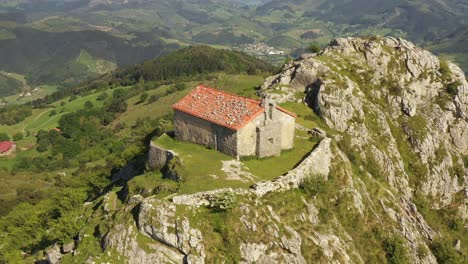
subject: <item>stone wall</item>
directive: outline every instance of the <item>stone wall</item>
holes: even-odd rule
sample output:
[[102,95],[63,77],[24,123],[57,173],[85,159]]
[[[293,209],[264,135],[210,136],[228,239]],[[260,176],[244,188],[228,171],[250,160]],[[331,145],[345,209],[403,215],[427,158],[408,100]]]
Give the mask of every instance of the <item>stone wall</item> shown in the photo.
[[245,189],[237,188],[239,189],[227,188],[219,189],[203,192],[199,192],[194,194],[174,196],[172,199],[173,203],[181,205],[204,206],[210,206],[210,198],[223,193],[233,193],[239,195],[247,195],[251,193],[249,189]]
[[238,142],[237,131],[233,130],[214,124],[212,124],[212,129],[215,139],[216,146],[214,148],[219,151],[234,157],[237,157],[238,153],[237,142]]
[[214,147],[214,137],[212,129],[212,124],[207,121],[174,109],[174,126],[176,138],[181,141],[191,142],[202,145],[210,147]]
[[238,156],[237,147],[237,132],[233,130],[218,125],[197,117],[193,116],[177,110],[174,111],[174,125],[176,138],[181,141],[191,142],[209,147],[234,157]]
[[177,154],[171,150],[167,150],[163,148],[158,146],[152,142],[151,141],[148,153],[148,161],[147,163],[149,168],[153,170],[157,170],[161,169],[171,161]]
[[257,156],[261,158],[273,156],[279,156],[281,153],[281,129],[282,125],[278,122],[272,122],[266,124],[262,126],[257,127]]
[[283,150],[287,149],[291,149],[294,147],[295,127],[295,118],[290,115],[280,111],[276,111],[278,112],[277,117],[277,121],[278,121],[282,124],[281,131],[281,149]]
[[329,173],[332,158],[331,145],[331,138],[325,138],[320,142],[318,147],[314,150],[295,168],[290,171],[286,174],[272,181],[263,181],[256,184],[248,189],[239,188],[239,189],[226,188],[186,195],[174,196],[172,199],[173,203],[183,205],[195,206],[197,207],[210,205],[210,198],[221,193],[231,192],[237,195],[253,195],[261,197],[268,193],[286,191],[294,188],[298,188],[303,180],[309,177],[323,177],[327,178]]
[[302,181],[307,177],[316,176],[328,177],[332,155],[330,146],[331,142],[331,138],[326,138],[321,141],[316,149],[310,153],[308,157],[295,168],[284,175],[273,181],[266,181],[257,183],[252,187],[255,194],[260,197],[270,192],[281,191],[288,190],[292,188],[298,188]]
[[252,121],[238,131],[238,154],[240,157],[245,156],[252,156],[256,155],[257,139],[257,133],[256,128],[264,122],[264,115],[260,115]]
[[261,114],[238,131],[232,130],[197,117],[175,110],[174,117],[174,125],[176,138],[181,141],[191,142],[209,147],[234,157],[251,156],[256,155],[260,157],[276,156],[280,155],[282,149],[289,149],[293,148],[294,144],[295,118],[285,113],[280,111],[274,106],[268,106],[268,113]]

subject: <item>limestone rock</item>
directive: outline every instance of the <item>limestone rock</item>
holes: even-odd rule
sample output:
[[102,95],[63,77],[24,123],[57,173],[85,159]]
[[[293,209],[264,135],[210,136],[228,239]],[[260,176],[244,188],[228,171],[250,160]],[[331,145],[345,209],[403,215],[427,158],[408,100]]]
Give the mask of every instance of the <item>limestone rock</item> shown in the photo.
[[468,122],[463,120],[454,126],[450,128],[450,134],[452,138],[454,146],[455,145],[461,151],[466,154],[468,154]]
[[461,241],[460,240],[456,240],[454,244],[454,246],[455,250],[460,251],[461,249]]
[[[438,57],[404,39],[388,37],[364,38],[350,38],[335,39],[318,56],[304,56],[286,65],[281,73],[267,79],[262,87],[262,93],[269,94],[279,85],[290,88],[291,93],[300,91],[306,93],[305,100],[314,112],[322,117],[328,126],[351,137],[352,146],[359,152],[369,151],[372,156],[362,155],[365,160],[372,158],[376,161],[381,171],[385,171],[386,180],[408,198],[411,198],[410,173],[404,166],[400,141],[410,140],[413,153],[417,153],[427,172],[419,187],[426,194],[437,200],[436,207],[449,204],[453,196],[468,185],[466,180],[457,183],[456,178],[451,175],[455,164],[447,159],[440,159],[441,148],[445,147],[455,160],[459,160],[468,153],[468,84],[461,69],[451,62],[447,63],[451,74],[442,78],[440,70],[441,62]],[[456,94],[448,94],[446,90],[448,83],[459,83]],[[402,119],[413,124],[410,129],[405,129],[402,134],[394,128],[401,127]],[[269,188],[276,188],[269,182],[262,185]],[[284,96],[284,100],[294,100]]]
[[66,254],[72,252],[75,248],[75,243],[73,240],[72,242],[62,245],[62,252]]
[[202,235],[200,231],[190,227],[190,224],[187,218],[180,219],[175,217],[176,207],[172,203],[156,199],[148,198],[143,201],[140,205],[140,210],[138,218],[138,225],[141,232],[162,243],[178,250],[192,260],[192,263],[204,263],[204,258],[205,254],[204,250],[204,246],[202,242]]
[[327,136],[326,132],[323,130],[319,128],[314,128],[310,130],[309,133],[310,134],[313,136],[315,136],[321,138],[326,138]]
[[145,244],[150,250],[144,250],[137,240],[137,236],[143,236],[143,234],[138,234],[139,231],[133,226],[127,226],[120,224],[114,227],[112,232],[107,235],[104,241],[104,248],[112,248],[123,256],[127,257],[129,264],[150,263],[165,263],[170,262],[183,263],[183,261],[186,256],[174,248],[169,247],[162,243]]
[[58,264],[60,263],[60,259],[64,256],[61,253],[60,248],[58,245],[54,245],[53,247],[47,250],[46,249],[45,255],[46,253],[46,258],[49,262],[51,264]]
[[268,248],[267,246],[263,244],[247,243],[242,243],[240,247],[241,255],[242,259],[244,260],[239,263],[251,264],[258,263],[259,259],[263,256],[266,255],[266,251]]

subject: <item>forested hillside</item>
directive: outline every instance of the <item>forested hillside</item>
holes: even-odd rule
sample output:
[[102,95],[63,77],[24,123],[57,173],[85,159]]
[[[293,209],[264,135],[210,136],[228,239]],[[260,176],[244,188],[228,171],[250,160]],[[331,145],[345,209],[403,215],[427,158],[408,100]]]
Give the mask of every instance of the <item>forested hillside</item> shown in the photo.
[[[29,105],[0,108],[0,137],[16,141],[18,147],[13,156],[0,157],[0,180],[4,187],[0,191],[0,201],[2,205],[0,212],[0,263],[28,263],[45,258],[44,249],[55,243],[64,244],[74,240],[86,222],[85,218],[80,218],[83,203],[97,199],[102,194],[115,188],[119,189],[127,183],[119,179],[120,171],[128,175],[140,174],[145,171],[146,149],[150,139],[172,129],[172,104],[189,92],[190,88],[202,82],[219,88],[249,96],[255,96],[257,87],[263,80],[262,74],[271,74],[275,67],[242,53],[202,46],[187,48],[160,58],[141,64],[119,69],[88,84],[59,91],[35,103],[36,107],[32,109]],[[143,185],[161,186],[160,194],[178,189],[177,183],[154,177]],[[88,253],[92,255],[100,251],[91,240],[90,248],[81,251],[84,259]],[[140,189],[139,183],[133,188]]]
[[140,79],[155,81],[173,80],[173,79],[212,72],[240,73],[238,72],[248,73],[254,75],[258,73],[273,72],[275,68],[272,66],[260,60],[237,51],[228,51],[219,49],[215,49],[207,46],[197,46],[182,49],[178,51],[154,60],[147,61],[142,64],[125,68],[121,70],[117,70],[114,75],[117,78],[127,82],[136,82]]
[[[24,74],[30,85],[36,85],[44,83],[57,83],[67,85],[72,85],[98,76],[113,69],[117,65],[127,65],[160,56],[178,48],[177,44],[167,44],[160,40],[154,40],[151,45],[144,47],[133,46],[128,44],[124,40],[107,33],[99,31],[45,32],[33,29],[19,27],[11,30],[14,38],[10,39],[0,40],[0,64],[4,70]],[[84,52],[89,55],[85,58],[81,57]],[[98,69],[101,62],[103,69]],[[93,68],[93,63],[97,65]]]
[[[31,88],[44,84],[73,85],[83,80],[88,80],[110,71],[118,65],[137,63],[185,46],[200,44],[216,45],[248,51],[243,45],[263,42],[275,49],[283,51],[284,55],[272,56],[267,52],[254,50],[250,53],[280,65],[289,56],[295,56],[305,51],[311,43],[326,45],[332,38],[346,36],[384,35],[405,37],[457,62],[466,70],[468,61],[465,32],[468,10],[467,0],[393,1],[377,0],[372,2],[360,0],[344,1],[340,0],[322,1],[289,0],[285,1],[268,0],[262,1],[179,1],[157,0],[114,1],[56,0],[39,1],[23,0],[7,0],[0,2],[0,70],[26,75]],[[18,90],[12,83],[0,87],[4,94],[12,94]]]

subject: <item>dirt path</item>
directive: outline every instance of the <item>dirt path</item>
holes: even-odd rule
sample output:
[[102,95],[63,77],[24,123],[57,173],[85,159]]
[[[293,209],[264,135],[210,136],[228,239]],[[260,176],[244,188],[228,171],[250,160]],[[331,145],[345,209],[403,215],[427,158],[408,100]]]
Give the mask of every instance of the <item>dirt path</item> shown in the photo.
[[47,110],[38,115],[34,120],[35,121],[38,119],[44,114],[52,110],[52,108],[51,108]]

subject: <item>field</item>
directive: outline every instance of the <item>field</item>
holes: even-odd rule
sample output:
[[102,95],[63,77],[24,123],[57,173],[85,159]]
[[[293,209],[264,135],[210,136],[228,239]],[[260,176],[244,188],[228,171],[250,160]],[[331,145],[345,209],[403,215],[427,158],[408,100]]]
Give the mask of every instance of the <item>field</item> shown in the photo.
[[52,93],[58,89],[58,87],[54,85],[42,85],[37,87],[31,91],[31,96],[21,96],[18,94],[13,95],[6,97],[3,98],[5,102],[9,105],[22,104],[28,103],[37,99],[42,98],[51,93]]

